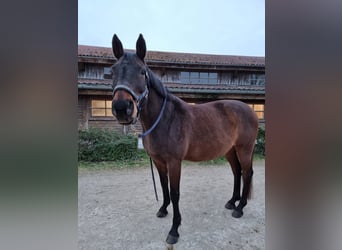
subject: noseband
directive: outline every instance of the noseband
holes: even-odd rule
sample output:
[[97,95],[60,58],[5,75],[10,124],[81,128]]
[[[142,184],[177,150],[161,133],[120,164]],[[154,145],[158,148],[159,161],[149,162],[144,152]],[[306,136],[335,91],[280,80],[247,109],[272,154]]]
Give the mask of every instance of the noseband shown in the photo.
[[146,72],[145,76],[146,80],[146,83],[144,92],[140,95],[138,95],[131,89],[127,86],[122,84],[117,85],[114,89],[113,92],[113,96],[114,96],[116,91],[119,90],[124,90],[130,94],[133,98],[136,103],[137,109],[137,117],[139,120],[140,112],[141,110],[145,100],[148,98],[149,88],[148,90],[149,82],[149,77],[147,71]]
[[[117,85],[114,89],[113,92],[113,97],[117,90],[124,90],[128,92],[132,96],[136,103],[137,107],[137,118],[134,122],[134,123],[138,120],[140,116],[140,112],[148,97],[149,89],[150,85],[149,80],[148,70],[145,74],[146,83],[144,92],[140,95],[138,95],[131,89],[127,86],[122,84]],[[162,106],[159,114],[153,125],[148,130],[143,133],[138,135],[141,138],[145,137],[151,133],[153,131],[160,121],[166,107],[167,99],[167,91],[163,85],[164,94],[166,95],[164,97]]]

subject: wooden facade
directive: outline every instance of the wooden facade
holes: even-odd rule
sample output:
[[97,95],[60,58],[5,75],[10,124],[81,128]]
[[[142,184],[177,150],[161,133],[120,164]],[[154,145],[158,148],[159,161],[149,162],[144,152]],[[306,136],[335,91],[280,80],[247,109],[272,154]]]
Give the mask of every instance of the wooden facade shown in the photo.
[[[259,116],[261,124],[264,123],[265,83],[265,57],[259,57],[233,56],[179,53],[148,51],[147,55],[146,62],[153,72],[158,76],[171,92],[187,102],[193,104],[211,101],[221,99],[235,99],[243,101],[252,106]],[[137,133],[141,131],[140,124],[125,126],[120,125],[112,115],[110,104],[112,93],[111,81],[109,71],[115,60],[113,56],[111,48],[87,46],[79,45],[78,50],[78,129],[99,128],[113,129],[120,132],[129,133]]]

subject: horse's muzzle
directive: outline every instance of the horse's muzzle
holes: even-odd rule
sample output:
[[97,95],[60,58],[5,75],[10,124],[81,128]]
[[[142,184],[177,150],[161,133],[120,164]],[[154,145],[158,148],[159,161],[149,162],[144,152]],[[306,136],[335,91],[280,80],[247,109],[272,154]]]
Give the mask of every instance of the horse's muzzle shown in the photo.
[[113,115],[117,118],[119,123],[122,124],[126,125],[130,124],[134,121],[136,117],[135,113],[135,105],[133,101],[131,100],[123,100],[119,99],[121,100],[112,101],[112,111]]

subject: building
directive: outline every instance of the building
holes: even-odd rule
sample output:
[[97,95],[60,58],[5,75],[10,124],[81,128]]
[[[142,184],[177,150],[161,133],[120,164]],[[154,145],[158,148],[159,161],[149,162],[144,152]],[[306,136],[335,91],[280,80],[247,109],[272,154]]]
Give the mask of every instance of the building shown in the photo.
[[[161,52],[155,51],[148,51],[145,60],[150,69],[158,76],[171,92],[187,102],[193,104],[206,102],[221,99],[235,99],[240,100],[250,105],[256,112],[262,125],[264,121],[265,87],[265,57],[234,56],[182,53]],[[110,68],[116,60],[113,55],[111,48],[78,45],[78,125],[79,129],[97,128],[107,128],[126,133],[128,132],[137,133],[141,131],[140,124],[125,126],[120,125],[113,116],[111,110],[112,89],[109,75]]]

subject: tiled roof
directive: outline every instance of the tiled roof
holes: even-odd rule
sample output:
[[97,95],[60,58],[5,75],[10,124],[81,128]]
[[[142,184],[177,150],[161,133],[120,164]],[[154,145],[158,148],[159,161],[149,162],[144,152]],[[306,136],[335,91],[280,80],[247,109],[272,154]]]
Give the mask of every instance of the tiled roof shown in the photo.
[[[220,65],[243,66],[252,66],[265,67],[265,57],[238,56],[224,55],[197,54],[187,53],[163,52],[157,51],[147,51],[146,61],[149,62],[181,63],[188,64],[201,64]],[[114,60],[112,48],[81,45],[78,45],[78,56],[85,57],[95,57]],[[134,50],[125,50],[128,52],[134,52]]]
[[107,85],[111,85],[112,84],[112,80],[110,79],[92,79],[82,78],[78,78],[78,84],[96,85],[101,84]]
[[111,48],[104,47],[100,47],[83,45],[78,45],[78,56],[85,56],[98,57],[105,58],[114,59],[113,53]]
[[[215,92],[237,92],[246,93],[265,94],[265,86],[235,85],[226,85],[214,84],[210,85],[198,84],[191,84],[169,83],[165,83],[165,86],[170,89],[171,92],[185,92],[189,91],[194,92],[204,92],[208,93]],[[111,80],[103,79],[78,79],[78,89],[87,89],[108,90],[112,89],[111,83],[112,84]]]
[[233,90],[247,92],[263,92],[264,94],[265,88],[264,86],[236,85],[228,85],[214,84],[210,85],[202,84],[184,84],[170,83],[166,83],[165,86],[166,86],[170,89],[187,90],[203,90],[207,91],[216,90],[228,91]]

